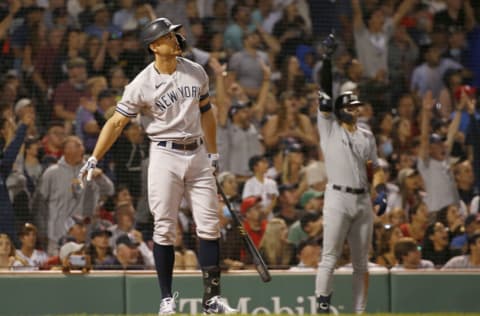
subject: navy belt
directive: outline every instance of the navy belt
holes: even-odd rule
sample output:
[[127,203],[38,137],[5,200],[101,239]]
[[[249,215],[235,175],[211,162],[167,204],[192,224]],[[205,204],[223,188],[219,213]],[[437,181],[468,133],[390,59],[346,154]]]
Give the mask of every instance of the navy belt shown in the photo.
[[342,186],[333,184],[332,187],[335,190],[352,194],[362,194],[366,193],[367,190],[364,188],[353,188],[346,186]]
[[196,150],[199,146],[203,144],[203,140],[201,138],[200,140],[196,140],[192,142],[188,143],[180,143],[172,141],[160,141],[157,143],[159,147],[160,146],[177,150],[191,151]]

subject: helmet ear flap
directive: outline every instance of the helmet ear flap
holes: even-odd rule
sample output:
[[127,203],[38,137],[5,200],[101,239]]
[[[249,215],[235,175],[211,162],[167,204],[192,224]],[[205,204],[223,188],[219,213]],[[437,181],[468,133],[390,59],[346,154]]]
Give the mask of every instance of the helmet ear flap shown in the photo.
[[187,45],[185,37],[181,34],[176,32],[175,35],[180,48],[184,52],[187,46]]

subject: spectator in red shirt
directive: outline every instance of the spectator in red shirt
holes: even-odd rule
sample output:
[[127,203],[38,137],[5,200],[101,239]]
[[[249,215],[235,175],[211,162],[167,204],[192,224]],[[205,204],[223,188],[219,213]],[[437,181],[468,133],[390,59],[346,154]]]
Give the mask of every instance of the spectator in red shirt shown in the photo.
[[258,248],[265,231],[267,223],[266,220],[262,220],[262,214],[263,214],[261,202],[261,197],[257,196],[250,196],[243,199],[240,209],[242,214],[245,218],[243,223],[245,230],[249,235],[256,247]]
[[62,122],[52,122],[48,128],[46,135],[43,138],[41,142],[43,151],[42,163],[45,162],[45,158],[52,158],[56,161],[62,156],[63,152],[62,147],[63,149],[63,144],[65,140],[66,134],[64,126]]

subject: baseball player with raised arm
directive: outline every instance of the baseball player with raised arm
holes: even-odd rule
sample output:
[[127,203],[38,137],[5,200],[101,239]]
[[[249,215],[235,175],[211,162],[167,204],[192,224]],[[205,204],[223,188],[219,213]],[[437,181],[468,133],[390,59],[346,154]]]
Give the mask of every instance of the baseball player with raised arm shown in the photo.
[[176,313],[175,298],[172,294],[172,280],[174,261],[174,245],[178,211],[183,197],[187,200],[192,209],[199,239],[199,262],[202,270],[204,289],[203,302],[203,312],[207,314],[232,314],[237,312],[220,295],[219,240],[220,235],[217,205],[217,195],[214,174],[218,159],[216,140],[216,123],[209,99],[208,75],[200,65],[181,57],[185,39],[177,32],[182,26],[173,24],[166,18],[159,18],[144,26],[141,36],[146,48],[155,55],[155,60],[143,69],[126,88],[114,114],[103,127],[92,155],[82,169],[80,176],[87,174],[87,182],[98,160],[102,158],[119,136],[127,123],[139,114],[141,122],[151,142],[148,172],[148,196],[150,209],[154,218],[153,249],[161,296],[159,315],[170,315]]
[[[328,314],[330,309],[333,275],[337,260],[341,253],[346,237],[350,247],[353,270],[353,282],[354,312],[361,313],[365,310],[367,298],[368,278],[368,254],[372,236],[374,213],[371,200],[369,178],[367,174],[367,165],[371,165],[375,171],[373,178],[376,190],[384,190],[384,185],[380,184],[384,178],[382,169],[378,167],[377,156],[377,150],[374,135],[369,131],[361,128],[356,124],[359,113],[359,108],[362,104],[353,92],[349,91],[338,96],[333,107],[329,96],[320,91],[320,104],[317,119],[317,125],[320,137],[320,144],[324,157],[328,181],[326,189],[323,212],[324,220],[322,257],[317,272],[316,280],[317,312]],[[386,203],[384,200],[381,211],[385,210]]]

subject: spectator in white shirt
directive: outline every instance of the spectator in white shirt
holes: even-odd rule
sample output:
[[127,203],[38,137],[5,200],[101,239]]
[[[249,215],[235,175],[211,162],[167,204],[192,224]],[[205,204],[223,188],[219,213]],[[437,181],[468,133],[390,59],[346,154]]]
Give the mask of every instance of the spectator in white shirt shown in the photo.
[[243,199],[250,196],[259,196],[262,198],[261,202],[264,212],[264,218],[271,219],[273,216],[272,211],[275,206],[276,200],[279,194],[277,184],[275,180],[266,177],[265,175],[269,167],[268,160],[264,156],[258,155],[252,156],[249,161],[249,167],[254,175],[246,181],[243,190],[242,197]]
[[48,255],[43,251],[35,249],[37,238],[37,229],[34,225],[29,223],[25,223],[21,229],[19,233],[19,239],[21,243],[20,249],[17,249],[15,253],[15,260],[13,264],[14,269],[29,270],[36,270],[40,269],[47,263],[48,259]]
[[457,189],[453,173],[449,164],[449,159],[451,152],[455,135],[458,130],[461,114],[465,104],[458,104],[454,118],[449,126],[446,139],[435,133],[431,134],[430,127],[431,120],[435,103],[431,92],[428,92],[423,99],[422,104],[422,116],[419,158],[417,161],[417,168],[423,179],[426,191],[426,197],[425,201],[428,207],[430,213],[429,217],[432,223],[436,216],[436,213],[444,207],[454,204],[459,205],[460,199]]

